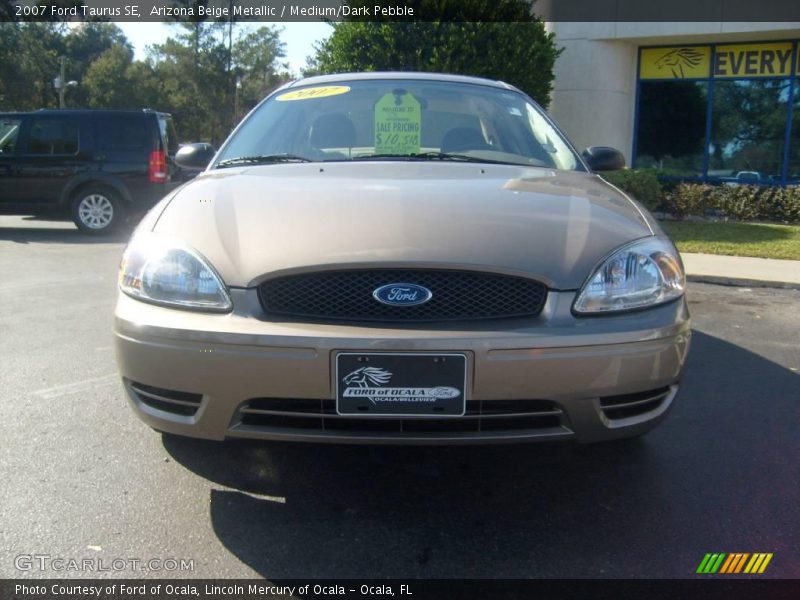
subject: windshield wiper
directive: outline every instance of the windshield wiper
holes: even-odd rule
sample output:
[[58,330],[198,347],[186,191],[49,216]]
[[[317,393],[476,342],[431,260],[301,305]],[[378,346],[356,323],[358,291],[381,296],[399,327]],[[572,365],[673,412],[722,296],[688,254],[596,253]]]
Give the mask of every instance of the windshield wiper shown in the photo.
[[455,161],[462,162],[509,164],[516,164],[503,161],[499,161],[471,156],[462,154],[430,151],[429,152],[402,154],[390,154],[392,153],[363,155],[352,158],[352,160],[394,159],[411,160],[418,160],[422,161],[427,160]]
[[282,154],[274,154],[237,157],[224,160],[218,163],[215,167],[222,168],[232,166],[236,166],[244,164],[270,164],[283,163],[306,162],[313,162],[309,159],[298,155],[284,153]]

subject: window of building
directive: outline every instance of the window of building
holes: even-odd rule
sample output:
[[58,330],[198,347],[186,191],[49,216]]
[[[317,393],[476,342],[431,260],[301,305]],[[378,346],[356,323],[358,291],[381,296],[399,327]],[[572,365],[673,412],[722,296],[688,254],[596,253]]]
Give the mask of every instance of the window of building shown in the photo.
[[[800,183],[800,80],[795,82],[793,101],[793,107],[792,128],[789,146],[787,176],[788,180],[793,183]],[[800,69],[800,64],[797,68]]]
[[779,80],[733,80],[716,82],[714,87],[711,116],[712,124],[708,150],[709,158],[707,175],[711,178],[733,178],[752,181],[781,181],[790,88],[789,79]]
[[661,175],[705,180],[783,184],[800,179],[800,124],[798,120],[798,78],[800,67],[793,59],[798,53],[798,42],[767,42],[759,43],[647,48],[640,49],[634,167],[660,169]]
[[640,105],[636,144],[637,151],[635,167],[660,169],[665,173],[683,176],[702,176],[706,130],[708,82],[666,82],[642,82],[640,89]]

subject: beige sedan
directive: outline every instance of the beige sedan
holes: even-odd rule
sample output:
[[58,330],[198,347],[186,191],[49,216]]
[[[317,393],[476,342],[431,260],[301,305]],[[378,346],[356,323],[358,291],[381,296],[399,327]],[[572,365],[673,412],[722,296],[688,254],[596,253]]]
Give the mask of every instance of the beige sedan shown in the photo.
[[152,428],[169,433],[218,440],[232,438],[363,443],[477,443],[570,439],[593,442],[640,435],[661,422],[674,402],[691,339],[683,267],[676,249],[647,210],[593,172],[622,167],[622,155],[607,147],[592,147],[579,155],[540,108],[520,91],[503,83],[458,76],[408,73],[376,73],[316,77],[291,83],[270,95],[246,117],[212,159],[207,146],[186,146],[177,155],[181,165],[207,169],[159,203],[136,229],[121,262],[114,331],[119,368],[133,411]]

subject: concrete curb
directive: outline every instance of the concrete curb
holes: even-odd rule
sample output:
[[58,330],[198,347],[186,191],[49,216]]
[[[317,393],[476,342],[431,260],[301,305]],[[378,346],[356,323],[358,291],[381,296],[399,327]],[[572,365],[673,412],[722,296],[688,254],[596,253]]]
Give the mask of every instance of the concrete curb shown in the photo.
[[744,278],[735,278],[724,276],[686,274],[687,281],[692,282],[738,287],[755,287],[768,288],[791,289],[800,290],[800,283],[748,279]]

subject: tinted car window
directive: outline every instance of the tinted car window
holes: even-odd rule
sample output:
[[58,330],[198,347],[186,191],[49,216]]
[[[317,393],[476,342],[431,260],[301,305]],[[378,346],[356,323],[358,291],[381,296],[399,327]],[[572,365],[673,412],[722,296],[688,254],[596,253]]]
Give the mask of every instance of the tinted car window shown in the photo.
[[77,153],[79,136],[77,123],[67,119],[43,119],[34,117],[32,120],[27,151],[28,154],[43,155],[61,155]]
[[115,151],[130,151],[143,150],[149,146],[148,140],[149,130],[145,125],[143,117],[128,114],[122,115],[112,115],[100,115],[94,118],[95,128],[95,134],[100,149]]
[[172,119],[169,115],[159,115],[158,119],[161,136],[168,154],[172,157],[178,150],[177,137]]
[[0,153],[5,154],[10,154],[15,151],[16,143],[18,137],[21,121],[17,119],[4,118],[0,120]]

